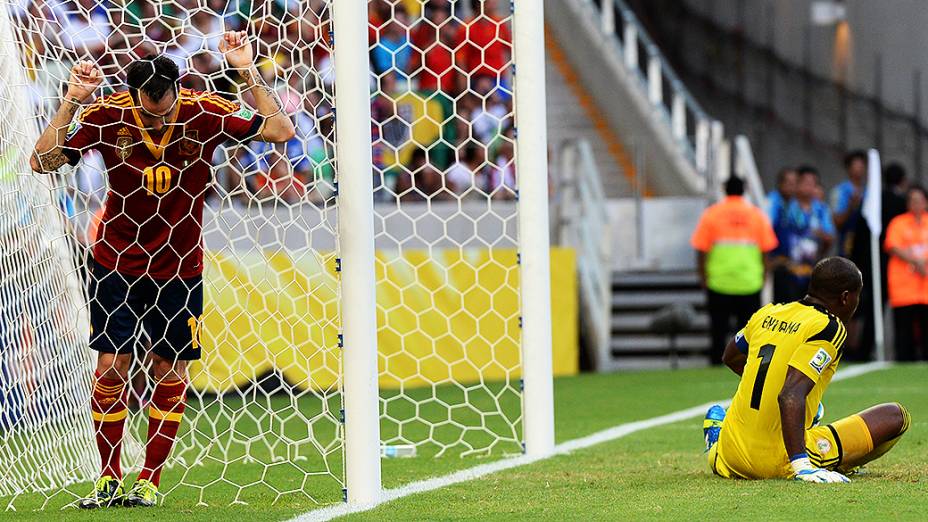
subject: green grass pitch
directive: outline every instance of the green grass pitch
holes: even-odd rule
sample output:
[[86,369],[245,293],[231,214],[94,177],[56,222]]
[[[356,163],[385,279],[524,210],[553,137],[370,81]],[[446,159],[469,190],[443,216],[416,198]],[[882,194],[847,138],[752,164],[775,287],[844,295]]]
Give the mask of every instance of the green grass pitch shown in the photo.
[[[348,517],[353,520],[663,519],[759,519],[818,520],[893,519],[924,520],[928,507],[928,399],[924,384],[928,379],[928,366],[901,366],[836,383],[825,393],[826,423],[879,402],[900,401],[911,411],[913,422],[909,432],[890,454],[871,465],[849,485],[816,485],[777,481],[725,481],[709,474],[701,448],[701,418],[647,430],[582,451],[386,504],[372,511]],[[649,418],[731,395],[738,381],[724,369],[584,375],[556,380],[556,426],[559,443],[622,423]],[[209,507],[197,506],[200,492],[188,487],[176,488],[160,507],[147,510],[114,509],[89,513],[75,510],[31,512],[41,499],[35,495],[17,500],[18,513],[2,513],[11,520],[210,520],[282,520],[318,506],[302,495],[281,495],[258,485],[241,491],[214,479],[223,475],[230,483],[247,484],[262,476],[259,467],[241,462],[226,467],[210,462],[189,471],[186,482],[209,484],[203,491],[211,499]],[[388,488],[488,462],[492,457],[424,457],[383,460],[383,485]],[[337,502],[341,495],[332,479],[319,480],[318,502]],[[280,490],[293,487],[285,468],[264,477]],[[177,481],[174,470],[165,471],[165,486]],[[248,504],[227,505],[237,492]]]

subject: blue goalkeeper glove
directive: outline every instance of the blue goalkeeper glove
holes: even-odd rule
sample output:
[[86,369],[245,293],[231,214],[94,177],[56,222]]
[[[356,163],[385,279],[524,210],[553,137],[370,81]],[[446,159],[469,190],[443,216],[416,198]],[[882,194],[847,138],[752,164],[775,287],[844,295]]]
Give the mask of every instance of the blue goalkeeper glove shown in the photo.
[[794,472],[794,480],[815,483],[850,483],[849,479],[840,473],[813,466],[809,460],[807,454],[801,454],[794,457],[790,462]]

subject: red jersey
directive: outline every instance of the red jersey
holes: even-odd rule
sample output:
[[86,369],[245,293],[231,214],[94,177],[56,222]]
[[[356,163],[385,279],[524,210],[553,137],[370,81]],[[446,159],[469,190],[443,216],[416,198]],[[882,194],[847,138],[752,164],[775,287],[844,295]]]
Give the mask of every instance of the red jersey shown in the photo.
[[70,128],[63,149],[73,166],[86,150],[95,149],[100,152],[107,170],[109,188],[93,249],[94,260],[105,267],[130,276],[148,276],[155,279],[188,278],[201,274],[203,269],[202,220],[205,194],[212,177],[211,159],[217,146],[228,140],[244,141],[257,135],[264,120],[257,113],[214,94],[181,89],[176,107],[175,123],[163,126],[161,133],[145,129],[129,92],[120,92],[104,97],[86,107]]
[[448,22],[439,28],[425,22],[421,22],[412,32],[411,41],[415,52],[413,56],[414,68],[418,70],[419,89],[426,91],[442,91],[446,93],[453,93],[456,89],[457,71],[454,67],[453,50],[458,46],[457,37],[457,30]]
[[462,25],[459,30],[458,41],[462,44],[456,55],[456,62],[465,72],[479,76],[501,76],[509,65],[512,48],[512,39],[508,19],[483,14]]

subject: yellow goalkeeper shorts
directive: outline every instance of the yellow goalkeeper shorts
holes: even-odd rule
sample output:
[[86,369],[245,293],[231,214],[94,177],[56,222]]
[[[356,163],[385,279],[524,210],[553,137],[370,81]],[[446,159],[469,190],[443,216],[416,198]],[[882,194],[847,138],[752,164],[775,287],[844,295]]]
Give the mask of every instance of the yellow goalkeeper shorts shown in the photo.
[[818,426],[806,431],[806,449],[812,464],[819,467],[834,470],[845,462],[856,462],[866,455],[873,451],[873,441],[868,427],[860,415],[855,414],[825,426]]
[[[833,470],[839,467],[845,462],[854,462],[873,451],[873,444],[869,429],[861,416],[856,414],[837,421],[828,425],[811,428],[805,432],[806,450],[813,465],[827,469]],[[759,458],[776,458],[781,462],[753,462],[727,458],[723,447],[716,443],[708,452],[708,464],[713,473],[725,478],[762,479],[767,478],[789,478],[793,473],[784,450],[780,458],[762,454]],[[772,475],[770,470],[780,470]],[[783,437],[780,433],[775,437]]]

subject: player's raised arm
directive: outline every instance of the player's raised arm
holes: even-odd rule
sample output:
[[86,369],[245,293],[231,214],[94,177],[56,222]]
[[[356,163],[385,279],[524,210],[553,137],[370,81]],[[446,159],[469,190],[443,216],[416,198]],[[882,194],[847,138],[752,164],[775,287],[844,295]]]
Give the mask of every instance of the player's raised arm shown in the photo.
[[247,39],[247,31],[229,31],[224,34],[220,42],[219,47],[229,65],[239,70],[247,86],[245,90],[250,90],[254,95],[258,113],[264,117],[264,122],[256,138],[268,142],[285,142],[295,137],[295,129],[293,123],[287,115],[280,100],[274,91],[263,80],[253,62],[253,51],[250,43]]
[[67,92],[64,100],[46,128],[37,140],[33,154],[30,159],[30,165],[33,170],[39,172],[53,172],[69,161],[62,148],[66,140],[68,129],[79,107],[90,97],[103,80],[103,74],[92,61],[83,60],[75,64],[71,70]]

